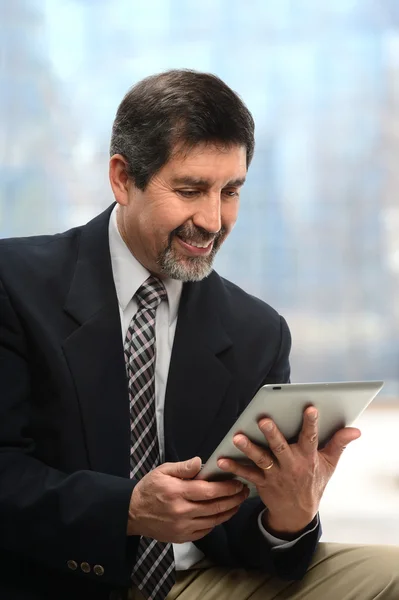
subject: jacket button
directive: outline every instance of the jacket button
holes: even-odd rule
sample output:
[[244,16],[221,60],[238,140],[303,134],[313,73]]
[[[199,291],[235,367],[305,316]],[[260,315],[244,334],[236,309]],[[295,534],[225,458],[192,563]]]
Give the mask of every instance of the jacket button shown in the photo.
[[104,570],[103,566],[99,565],[95,565],[93,569],[94,573],[98,576],[102,576],[104,574]]
[[86,562],[82,562],[80,566],[81,566],[81,570],[85,573],[90,573],[91,569],[90,565]]
[[79,567],[78,566],[77,562],[73,560],[69,560],[67,563],[67,565],[69,569],[74,571],[75,570]]

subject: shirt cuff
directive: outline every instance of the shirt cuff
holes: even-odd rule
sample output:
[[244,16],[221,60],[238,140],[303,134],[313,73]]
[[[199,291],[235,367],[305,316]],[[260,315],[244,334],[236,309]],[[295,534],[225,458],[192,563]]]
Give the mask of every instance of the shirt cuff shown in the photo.
[[274,536],[265,529],[262,523],[262,515],[267,511],[267,507],[259,514],[258,519],[258,523],[260,530],[265,538],[270,544],[274,548],[279,550],[283,550],[291,548],[293,546],[301,539],[305,536],[315,531],[319,525],[319,515],[317,514],[314,526],[302,534],[298,537],[291,541],[283,540]]

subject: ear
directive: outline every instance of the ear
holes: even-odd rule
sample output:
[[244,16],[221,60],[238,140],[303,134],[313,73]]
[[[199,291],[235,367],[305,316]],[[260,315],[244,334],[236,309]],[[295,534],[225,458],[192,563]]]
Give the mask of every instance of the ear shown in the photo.
[[109,164],[109,176],[110,182],[116,202],[123,206],[127,206],[129,199],[129,190],[132,185],[132,182],[129,178],[127,172],[127,164],[125,159],[121,154],[116,154],[111,157]]

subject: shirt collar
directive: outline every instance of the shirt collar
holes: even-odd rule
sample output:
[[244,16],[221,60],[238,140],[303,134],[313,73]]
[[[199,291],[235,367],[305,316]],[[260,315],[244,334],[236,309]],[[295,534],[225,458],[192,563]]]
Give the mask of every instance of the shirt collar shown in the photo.
[[[150,275],[150,273],[133,255],[123,240],[118,229],[116,217],[118,205],[116,205],[111,214],[109,224],[109,244],[113,275],[119,306],[124,311],[136,292]],[[178,309],[183,285],[181,281],[168,278],[162,280],[167,293],[169,309],[169,324],[171,325],[177,317]]]

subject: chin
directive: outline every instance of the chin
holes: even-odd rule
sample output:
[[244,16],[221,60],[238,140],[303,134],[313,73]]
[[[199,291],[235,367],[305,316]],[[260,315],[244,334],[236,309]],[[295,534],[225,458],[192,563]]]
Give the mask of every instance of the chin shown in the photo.
[[198,260],[198,259],[179,260],[171,256],[168,252],[163,255],[162,260],[158,262],[163,275],[183,282],[197,282],[209,276],[213,269],[213,258],[208,257],[207,261],[203,259]]

